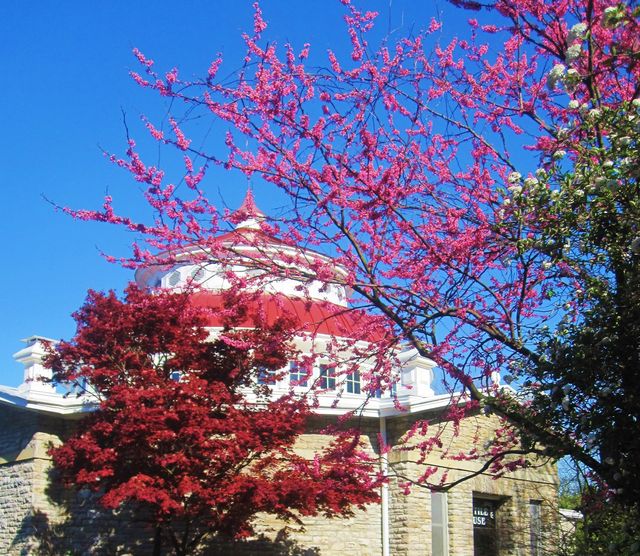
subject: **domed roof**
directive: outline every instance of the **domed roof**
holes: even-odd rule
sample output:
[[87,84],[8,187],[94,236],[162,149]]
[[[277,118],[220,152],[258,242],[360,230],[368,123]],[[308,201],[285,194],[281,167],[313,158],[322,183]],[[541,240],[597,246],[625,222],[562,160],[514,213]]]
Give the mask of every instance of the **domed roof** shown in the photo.
[[[250,292],[259,293],[251,296],[251,308],[261,311],[267,322],[272,322],[280,316],[287,315],[300,325],[300,331],[350,338],[366,339],[362,335],[372,336],[374,327],[369,326],[373,318],[364,312],[349,309],[347,304],[348,292],[344,282],[347,272],[331,258],[310,249],[287,243],[265,231],[266,216],[257,206],[250,188],[240,206],[228,219],[236,226],[233,230],[218,236],[205,248],[199,245],[191,246],[174,255],[177,264],[138,270],[135,280],[141,285],[184,289],[194,287],[193,301],[199,306],[220,309],[224,306],[225,294],[237,281]],[[224,323],[213,310],[210,325],[216,328]]]

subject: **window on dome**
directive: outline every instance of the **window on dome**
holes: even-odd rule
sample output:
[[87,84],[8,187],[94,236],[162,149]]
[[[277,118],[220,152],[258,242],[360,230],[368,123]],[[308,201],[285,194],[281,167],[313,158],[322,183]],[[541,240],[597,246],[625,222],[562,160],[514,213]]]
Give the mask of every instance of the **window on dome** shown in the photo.
[[197,267],[192,271],[191,275],[194,281],[202,281],[205,276],[205,271],[203,267]]
[[290,362],[290,369],[289,373],[290,377],[290,382],[291,386],[297,386],[306,387],[308,384],[306,371],[300,367],[298,365],[296,362]]
[[168,282],[170,286],[175,286],[179,283],[181,278],[180,273],[179,271],[174,271],[169,277]]
[[356,394],[361,394],[360,375],[359,371],[355,371],[347,375],[345,380],[347,393]]
[[336,386],[335,367],[331,367],[325,364],[321,364],[319,368],[320,370],[320,388],[323,390],[335,390]]

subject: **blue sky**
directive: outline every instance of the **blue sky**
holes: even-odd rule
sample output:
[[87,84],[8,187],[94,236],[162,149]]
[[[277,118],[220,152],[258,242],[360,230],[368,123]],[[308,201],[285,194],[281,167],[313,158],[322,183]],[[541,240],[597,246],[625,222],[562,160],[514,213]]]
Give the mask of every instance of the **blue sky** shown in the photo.
[[[0,86],[0,227],[5,261],[0,276],[0,384],[15,386],[21,382],[22,368],[11,357],[21,346],[20,339],[35,334],[56,338],[69,338],[75,329],[70,314],[81,304],[88,289],[121,289],[132,277],[132,272],[102,260],[100,250],[117,255],[126,254],[131,238],[121,230],[98,224],[78,222],[54,210],[45,197],[59,204],[80,208],[98,208],[106,191],[114,196],[116,203],[135,211],[139,202],[134,184],[127,173],[112,166],[101,153],[101,148],[116,153],[124,152],[125,140],[121,109],[126,112],[128,121],[139,121],[140,114],[161,114],[164,107],[152,93],[139,89],[128,76],[128,69],[138,69],[130,51],[136,46],[165,70],[177,65],[183,76],[202,75],[218,51],[224,54],[226,72],[238,67],[243,54],[240,33],[252,27],[251,1],[217,1],[151,2],[114,0],[109,2],[4,0],[0,5],[0,59],[3,65]],[[338,0],[293,1],[265,0],[262,4],[265,19],[269,22],[268,39],[299,45],[309,41],[315,53],[324,53],[328,47],[339,51],[347,44],[341,14],[345,13]],[[427,25],[431,17],[442,17],[446,31],[454,34],[467,17],[447,17],[450,8],[445,1],[370,0],[361,4],[380,12],[379,31],[405,34]],[[238,205],[247,187],[240,177],[217,176],[206,184],[213,199],[232,208]],[[277,206],[277,199],[265,199],[257,192],[257,203],[267,212]]]

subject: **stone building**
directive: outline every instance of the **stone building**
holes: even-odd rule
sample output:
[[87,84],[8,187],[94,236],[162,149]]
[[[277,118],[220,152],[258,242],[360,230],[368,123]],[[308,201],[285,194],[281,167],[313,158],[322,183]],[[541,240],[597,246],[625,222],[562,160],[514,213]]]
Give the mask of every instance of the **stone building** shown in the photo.
[[[546,461],[495,480],[482,470],[483,460],[460,460],[453,455],[490,440],[499,424],[495,416],[473,413],[465,416],[458,434],[442,415],[452,396],[434,392],[434,364],[410,348],[398,354],[397,385],[388,391],[369,396],[359,373],[337,374],[319,358],[309,382],[319,381],[324,385],[314,423],[300,441],[299,451],[311,454],[325,440],[318,430],[346,412],[355,410],[369,449],[390,481],[381,488],[381,503],[360,511],[351,519],[304,518],[304,527],[282,523],[266,515],[257,519],[257,538],[232,545],[211,545],[208,554],[285,554],[326,555],[543,556],[556,530],[556,468]],[[89,495],[63,493],[51,479],[51,467],[46,448],[61,441],[73,427],[81,426],[82,416],[93,408],[90,400],[64,395],[39,379],[50,372],[42,366],[43,342],[37,335],[25,340],[26,346],[13,357],[24,365],[24,381],[17,389],[0,386],[0,554],[151,554],[148,530],[132,514],[106,512],[95,505]],[[268,311],[277,311],[285,298],[288,308],[314,329],[313,338],[301,334],[299,348],[316,351],[335,336],[348,337],[349,316],[337,316],[327,308],[346,307],[347,291],[338,281],[329,285],[313,279],[300,293],[299,282],[290,277],[258,282]],[[211,305],[227,286],[227,279],[217,262],[194,261],[187,251],[177,264],[161,268],[139,270],[136,279],[140,284],[177,288],[194,279],[203,285],[200,302]],[[245,218],[227,238],[237,256],[236,272],[256,273],[255,265],[247,265],[246,260],[255,261],[255,235],[261,234],[259,223],[261,215],[249,196],[244,205]],[[421,463],[406,436],[415,420],[429,420],[429,426],[440,430],[442,446]],[[417,485],[405,493],[408,480],[417,480],[430,465],[451,482],[470,477],[446,492],[433,492]],[[269,237],[259,250],[261,256],[286,258],[289,262],[302,254],[309,261],[330,259],[309,250],[292,249]],[[302,390],[306,385],[292,365],[285,377],[273,386],[273,395],[289,391],[291,380]],[[393,448],[383,456],[378,451],[379,438]],[[269,302],[278,295],[278,304]]]

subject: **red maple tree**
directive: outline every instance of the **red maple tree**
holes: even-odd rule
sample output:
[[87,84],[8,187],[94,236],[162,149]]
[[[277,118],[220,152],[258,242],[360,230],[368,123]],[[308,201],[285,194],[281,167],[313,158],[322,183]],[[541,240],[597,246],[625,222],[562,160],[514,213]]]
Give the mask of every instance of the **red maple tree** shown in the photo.
[[[84,418],[76,431],[62,446],[51,449],[52,459],[66,485],[94,490],[105,508],[115,509],[127,504],[156,528],[155,554],[165,538],[179,555],[194,552],[207,534],[240,539],[252,533],[252,518],[259,511],[294,520],[306,515],[349,516],[354,508],[378,501],[379,481],[352,431],[339,432],[328,438],[327,447],[310,460],[296,453],[294,446],[311,413],[306,398],[289,394],[273,400],[266,385],[257,385],[257,371],[282,369],[292,354],[286,317],[263,327],[255,314],[255,328],[238,331],[227,329],[210,339],[205,309],[194,307],[186,293],[164,292],[150,293],[130,285],[122,301],[113,293],[90,292],[84,306],[74,314],[78,331],[72,340],[59,343],[48,357],[55,381],[79,384],[98,401],[97,409]],[[246,320],[248,315],[235,306],[232,313]]]

